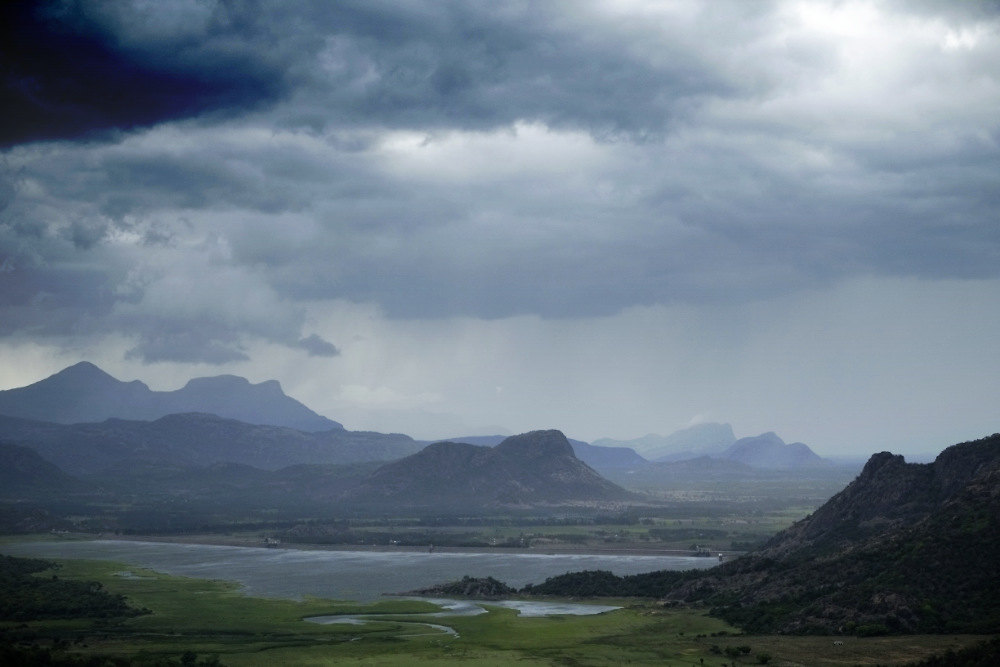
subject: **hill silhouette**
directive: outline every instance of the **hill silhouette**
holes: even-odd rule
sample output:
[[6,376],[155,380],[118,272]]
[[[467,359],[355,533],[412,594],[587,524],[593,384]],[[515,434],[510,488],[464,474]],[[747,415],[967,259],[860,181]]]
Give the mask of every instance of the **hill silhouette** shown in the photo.
[[254,385],[244,378],[230,375],[193,379],[176,391],[153,391],[141,381],[121,382],[91,363],[80,362],[36,383],[24,387],[0,391],[0,415],[64,424],[101,422],[110,418],[150,421],[175,413],[203,412],[252,424],[283,426],[303,431],[315,432],[343,428],[341,424],[317,414],[301,403],[285,395],[279,383],[275,379]]

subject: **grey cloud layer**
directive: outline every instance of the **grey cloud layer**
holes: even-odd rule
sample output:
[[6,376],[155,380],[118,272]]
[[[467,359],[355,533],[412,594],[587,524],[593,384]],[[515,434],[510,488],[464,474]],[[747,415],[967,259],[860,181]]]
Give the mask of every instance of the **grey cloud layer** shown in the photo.
[[[224,362],[245,357],[245,337],[265,339],[321,356],[336,355],[337,347],[308,329],[304,303],[331,298],[376,302],[392,317],[540,315],[559,318],[612,313],[635,304],[741,302],[832,283],[847,276],[995,277],[1000,266],[998,121],[1000,42],[995,4],[960,10],[945,3],[885,3],[873,62],[857,64],[847,38],[804,30],[789,3],[655,3],[627,13],[599,3],[402,2],[159,4],[149,12],[76,1],[67,11],[29,20],[34,31],[71,30],[67,54],[95,53],[97,90],[62,86],[77,70],[51,64],[59,42],[22,43],[16,78],[6,80],[8,99],[33,80],[41,97],[16,97],[22,109],[49,96],[50,116],[7,126],[0,236],[3,334],[54,335],[106,329],[134,335],[137,359]],[[93,133],[128,132],[94,143]],[[949,29],[950,51],[939,43]]]

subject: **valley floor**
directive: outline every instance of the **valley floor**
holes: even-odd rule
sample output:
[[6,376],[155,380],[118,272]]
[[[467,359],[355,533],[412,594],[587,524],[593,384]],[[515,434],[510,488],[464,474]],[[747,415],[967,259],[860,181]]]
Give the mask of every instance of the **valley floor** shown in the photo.
[[[108,592],[125,595],[133,606],[149,608],[152,614],[112,621],[104,620],[0,622],[1,641],[13,646],[33,644],[61,655],[143,656],[149,660],[177,660],[187,651],[203,657],[214,656],[230,667],[361,665],[509,665],[662,665],[712,667],[763,664],[797,667],[897,666],[981,642],[985,636],[824,637],[748,636],[699,610],[668,609],[649,601],[615,600],[621,609],[592,616],[524,617],[512,609],[491,606],[488,614],[462,617],[427,617],[438,609],[427,601],[389,599],[366,604],[311,598],[300,600],[249,597],[229,582],[171,576],[120,564],[89,560],[63,561],[58,577],[101,582]],[[360,614],[375,620],[362,625],[343,623],[326,625],[304,622],[304,618],[327,615],[356,616]]]

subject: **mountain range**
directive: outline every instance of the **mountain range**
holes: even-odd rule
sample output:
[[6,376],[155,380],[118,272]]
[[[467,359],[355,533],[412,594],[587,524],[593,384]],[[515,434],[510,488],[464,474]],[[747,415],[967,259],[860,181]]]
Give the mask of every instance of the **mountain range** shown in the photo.
[[[0,417],[0,432],[9,433],[17,427],[51,429],[69,437],[55,440],[55,447],[33,442],[32,448],[0,442],[0,497],[10,500],[43,499],[51,503],[113,503],[119,498],[132,508],[128,526],[155,525],[169,515],[171,525],[198,520],[197,516],[235,510],[243,513],[264,510],[314,512],[332,504],[353,512],[400,510],[417,513],[568,505],[633,500],[638,497],[610,482],[575,457],[567,439],[559,431],[540,431],[510,437],[494,447],[445,442],[435,443],[391,462],[364,460],[351,464],[295,464],[275,469],[276,457],[329,456],[330,436],[347,437],[358,435],[347,431],[312,434],[274,427],[259,427],[198,413],[169,416],[153,422],[108,421],[97,425],[57,425]],[[355,446],[355,459],[385,447],[378,442]],[[35,448],[63,463],[72,475],[42,457]],[[231,448],[234,441],[260,446]],[[284,439],[285,447],[271,446]],[[422,447],[409,440],[410,449]]]
[[657,462],[692,459],[702,456],[712,456],[720,453],[737,441],[731,425],[718,423],[702,423],[681,430],[667,436],[651,434],[632,440],[616,440],[609,438],[597,439],[590,444],[602,447],[629,447],[648,460]]
[[272,470],[298,464],[340,464],[397,459],[417,451],[424,446],[406,435],[348,431],[342,428],[319,432],[306,432],[287,427],[250,424],[205,413],[170,414],[153,421],[135,421],[114,418],[97,423],[62,424],[0,416],[0,431],[6,441],[30,447],[61,469],[83,475],[99,473],[124,462],[156,462],[187,466],[205,466],[223,462],[236,463]]
[[575,456],[574,446],[603,461],[646,462],[631,450],[604,450],[579,442],[572,444],[558,431],[537,432],[490,442],[494,447],[448,442],[427,445],[404,435],[349,431],[284,395],[276,381],[255,385],[234,376],[195,379],[176,392],[154,392],[141,382],[121,382],[86,361],[26,387],[0,392],[0,433],[6,442],[0,456],[22,481],[7,487],[14,495],[30,489],[54,499],[65,496],[59,490],[74,489],[98,497],[129,497],[147,504],[197,500],[202,506],[238,503],[253,507],[335,502],[359,506],[424,506],[450,507],[523,506],[627,499],[634,495],[609,482]]
[[[666,445],[645,441],[644,446],[672,447],[673,456],[698,446],[715,454],[680,461],[651,463],[630,447],[605,447],[568,439],[556,430],[514,437],[482,436],[430,444],[404,435],[349,431],[285,395],[276,381],[255,384],[233,376],[192,379],[182,390],[156,393],[140,382],[121,382],[85,361],[30,386],[0,392],[0,435],[7,443],[28,447],[42,458],[30,463],[23,451],[17,460],[40,473],[38,488],[95,490],[91,487],[58,483],[67,471],[114,495],[198,498],[210,503],[244,502],[254,506],[336,502],[383,508],[392,504],[459,507],[518,506],[619,500],[634,497],[606,477],[634,488],[687,485],[693,480],[725,486],[756,484],[767,470],[804,469],[822,461],[803,444],[786,445],[773,433],[734,441],[729,424],[704,424],[667,437]],[[515,450],[528,457],[530,466],[510,454]],[[518,449],[517,442],[532,441],[533,447]],[[54,467],[50,476],[38,462]]]
[[[594,441],[592,445],[607,449],[618,448],[628,448],[654,463],[662,464],[703,459],[707,457],[737,461],[753,468],[785,470],[812,468],[832,465],[829,461],[822,459],[806,445],[799,442],[787,444],[773,432],[737,439],[730,424],[704,423],[678,431],[668,436],[650,434],[634,440],[622,441],[605,438]],[[663,470],[668,470],[668,466],[658,466]]]
[[[284,394],[278,381],[271,380],[254,385],[242,377],[227,375],[191,379],[183,388],[173,391],[153,391],[141,381],[122,382],[85,360],[28,386],[0,391],[0,415],[50,424],[105,424],[104,428],[84,427],[80,436],[85,440],[101,429],[115,437],[98,448],[95,461],[82,461],[88,473],[122,452],[122,440],[115,435],[126,429],[135,432],[143,429],[119,424],[113,420],[136,422],[158,421],[175,414],[202,413],[250,425],[286,428],[305,433],[341,432],[327,437],[308,438],[290,433],[242,429],[253,442],[242,444],[256,453],[237,455],[231,460],[271,469],[296,463],[345,463],[392,458],[393,453],[403,456],[417,449],[397,449],[405,435],[349,434],[339,422],[326,418]],[[803,443],[784,444],[773,432],[736,441],[731,425],[706,422],[664,437],[652,434],[632,441],[599,440],[591,444],[576,440],[569,441],[578,459],[605,473],[636,471],[654,462],[683,461],[708,456],[742,462],[754,468],[795,469],[814,467],[825,463]],[[216,435],[197,437],[215,443],[200,454],[189,450],[181,463],[208,463],[238,450],[232,438],[240,428],[231,425],[225,428],[210,427]],[[138,443],[148,441],[151,454],[162,440],[155,432],[174,427],[190,431],[192,418],[182,425],[168,421],[139,435]],[[67,448],[51,441],[66,441],[65,433],[49,427],[47,451],[59,450],[61,463],[71,458]],[[281,437],[293,443],[287,456],[277,452],[265,453],[262,442]],[[366,455],[344,443],[395,443],[387,449]],[[506,436],[483,436],[448,440],[479,445],[496,445]],[[336,442],[346,457],[339,459],[331,454],[328,442]],[[47,429],[36,424],[36,434]],[[25,431],[23,423],[13,430]],[[230,445],[220,445],[228,437]]]
[[342,425],[316,413],[301,403],[285,395],[279,383],[274,380],[253,384],[243,378],[230,375],[192,379],[183,388],[173,391],[154,391],[140,381],[121,382],[91,363],[80,362],[36,383],[24,387],[0,391],[0,415],[64,424],[101,422],[110,418],[147,421],[178,413],[205,412],[251,424],[281,426],[309,432],[343,429]]

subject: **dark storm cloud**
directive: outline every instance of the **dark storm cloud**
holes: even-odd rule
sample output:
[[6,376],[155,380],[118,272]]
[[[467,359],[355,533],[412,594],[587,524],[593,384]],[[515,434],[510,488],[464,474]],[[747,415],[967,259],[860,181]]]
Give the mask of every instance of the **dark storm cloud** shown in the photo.
[[[690,112],[701,98],[732,93],[734,85],[685,44],[684,27],[678,25],[670,40],[645,31],[639,23],[595,25],[601,19],[572,3],[358,2],[313,6],[311,17],[324,39],[316,60],[304,65],[300,73],[308,82],[286,122],[307,124],[319,129],[342,123],[379,123],[387,127],[491,129],[523,120],[544,123],[550,127],[584,129],[602,137],[640,138],[664,132],[675,119]],[[644,48],[656,51],[653,58],[636,53]]]
[[339,356],[340,352],[337,347],[316,334],[300,339],[295,346],[305,350],[310,356],[329,357]]
[[219,2],[194,33],[189,31],[130,41],[127,36],[143,13],[123,3],[76,0],[16,0],[1,4],[3,86],[0,90],[4,121],[0,126],[0,147],[31,141],[99,136],[208,112],[253,108],[277,99],[285,88],[281,70],[262,56],[269,44],[265,32],[256,22],[255,3]]
[[231,331],[205,326],[208,322],[203,322],[189,329],[152,331],[141,337],[138,344],[126,352],[125,359],[151,363],[164,362],[203,363],[219,365],[228,363],[248,360],[249,358],[239,340],[239,336]]
[[[306,319],[295,304],[333,299],[376,303],[391,317],[538,315],[564,317],[613,314],[633,305],[739,303],[830,285],[855,276],[994,277],[1000,273],[997,201],[996,3],[645,3],[405,1],[359,0],[338,2],[19,3],[2,10],[18,29],[6,52],[2,142],[11,161],[0,222],[0,261],[21,271],[9,305],[19,313],[7,331],[72,332],[82,322],[135,336],[134,359],[224,362],[246,358],[249,336],[324,357],[339,354],[336,345],[303,330]],[[808,11],[847,11],[874,9],[858,17],[807,17]],[[47,304],[31,322],[33,300]],[[108,141],[39,141],[93,137]]]
[[[194,6],[212,8],[184,20],[145,12],[126,3],[54,1],[40,3],[20,2],[5,5],[3,24],[7,26],[3,96],[6,120],[0,133],[0,146],[47,139],[73,139],[201,115],[207,112],[244,112],[293,94],[296,101],[278,122],[322,130],[346,124],[420,128],[493,128],[526,119],[558,127],[582,127],[599,135],[641,137],[662,132],[679,115],[689,112],[697,98],[731,92],[732,86],[692,50],[672,40],[656,42],[658,64],[634,56],[636,28],[601,32],[574,21],[573,3],[515,5],[454,2],[358,2],[314,3],[218,2]],[[165,15],[175,3],[162,3],[158,11]]]

